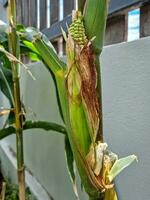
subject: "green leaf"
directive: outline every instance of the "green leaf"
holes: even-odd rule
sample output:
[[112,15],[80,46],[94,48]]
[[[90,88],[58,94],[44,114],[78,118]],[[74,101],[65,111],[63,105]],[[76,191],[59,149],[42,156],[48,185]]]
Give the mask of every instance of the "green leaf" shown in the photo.
[[33,41],[34,37],[40,33],[36,28],[32,27],[29,27],[25,28],[25,31],[23,35],[23,39],[25,39],[31,42]]
[[0,35],[0,42],[1,44],[8,41],[7,36],[5,32],[1,32]]
[[74,192],[77,198],[79,198],[78,195],[78,193],[76,183],[75,168],[74,163],[75,165],[74,161],[75,163],[72,150],[70,144],[68,137],[66,135],[65,140],[65,148],[66,158],[67,162],[68,170],[72,184]]
[[[46,131],[55,131],[59,133],[66,134],[66,130],[65,127],[64,127],[61,125],[55,123],[43,121],[34,121],[36,122],[31,121],[27,121],[27,123],[26,121],[23,127],[23,130],[36,129],[42,129]],[[9,127],[1,129],[0,132],[0,140],[6,137],[15,133],[15,128],[13,126],[9,126]]]
[[[22,28],[21,29],[21,33],[20,38],[23,43],[25,43],[25,41],[28,41],[28,45],[27,43],[25,44],[29,47],[30,44],[32,50],[32,46],[34,51],[35,49],[35,48],[32,43],[32,42],[36,36],[40,35],[42,38],[45,44],[51,48],[56,54],[56,50],[55,49],[47,37],[43,34],[37,29],[33,27],[29,27],[25,28],[26,27]],[[20,31],[20,29],[17,30]],[[37,49],[36,51],[38,52]]]
[[11,69],[11,64],[9,60],[6,55],[2,52],[0,52],[0,58],[1,66],[4,66],[6,68]]
[[[55,76],[59,75],[61,74],[64,68],[66,68],[66,67],[65,63],[60,60],[57,55],[53,50],[53,48],[52,48],[45,43],[41,35],[37,35],[33,41],[33,43],[36,48],[39,52],[42,58],[47,65]],[[60,74],[59,73],[60,71]]]
[[112,182],[113,179],[121,172],[127,167],[134,161],[138,159],[137,158],[135,155],[130,155],[130,156],[123,158],[122,158],[118,160],[116,160],[109,173],[108,177],[110,182]]
[[16,31],[22,33],[26,32],[25,31],[25,29],[24,25],[20,24],[17,24],[16,27]]
[[56,123],[43,121],[29,121],[25,122],[25,123],[23,127],[24,130],[31,129],[39,128],[44,130],[47,131],[51,130],[54,131],[64,134],[66,134],[66,130],[65,127]]
[[29,50],[37,54],[39,54],[39,53],[35,47],[32,43],[33,42],[27,41],[23,41],[23,42],[26,47],[28,47]]
[[108,0],[86,0],[85,6],[84,9],[84,22],[86,33],[86,34],[88,37],[88,39],[91,39],[95,37],[95,38],[92,42],[94,49],[95,53],[99,53],[98,54],[102,51],[104,37],[106,24],[107,15],[108,5]]
[[34,62],[38,62],[40,59],[38,55],[34,53],[30,52],[31,53],[28,53],[29,58]]

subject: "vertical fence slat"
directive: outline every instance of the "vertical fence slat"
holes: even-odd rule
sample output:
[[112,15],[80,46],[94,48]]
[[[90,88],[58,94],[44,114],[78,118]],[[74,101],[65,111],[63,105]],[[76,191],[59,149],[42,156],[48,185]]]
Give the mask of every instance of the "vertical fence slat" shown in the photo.
[[37,0],[29,0],[29,14],[28,12],[29,17],[29,21],[28,25],[31,26],[37,27]]
[[59,19],[59,0],[51,0],[50,3],[50,20],[51,24],[52,24],[58,21]]
[[22,23],[26,26],[28,26],[29,22],[29,0],[22,0],[22,9],[21,7],[22,13]]
[[16,6],[17,10],[17,23],[22,23],[22,11],[21,0],[16,0],[16,4],[17,8]]
[[47,27],[47,0],[44,0],[40,1],[40,28],[41,30]]
[[71,14],[71,13],[74,8],[74,2],[76,1],[73,0],[71,0],[67,1],[69,0],[64,0],[64,17],[65,17],[70,14]]
[[127,28],[128,26],[127,19],[126,15],[117,15],[119,16],[112,17],[107,20],[106,32],[105,41],[105,45],[108,45],[122,42],[127,40]]
[[148,4],[147,4],[141,7],[140,12],[140,37],[143,37],[150,36],[150,3]]

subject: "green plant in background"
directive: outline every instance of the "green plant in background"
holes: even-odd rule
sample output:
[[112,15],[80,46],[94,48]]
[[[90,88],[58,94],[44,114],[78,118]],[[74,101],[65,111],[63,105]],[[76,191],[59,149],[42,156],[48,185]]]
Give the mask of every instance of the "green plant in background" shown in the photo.
[[[16,26],[17,33],[15,32],[16,37],[19,36],[20,40],[20,46],[25,48],[30,52],[38,59],[43,61],[46,67],[53,75],[58,97],[58,102],[62,118],[64,122],[65,128],[54,124],[48,124],[46,122],[37,122],[37,124],[30,122],[24,122],[22,129],[27,125],[31,128],[37,127],[46,129],[46,123],[50,129],[59,131],[65,134],[65,148],[67,159],[68,167],[71,177],[75,193],[78,196],[75,183],[74,160],[80,175],[82,184],[89,197],[90,200],[117,200],[117,193],[115,189],[113,180],[122,170],[133,162],[136,158],[136,156],[132,155],[118,160],[118,156],[109,150],[107,143],[104,142],[103,137],[102,109],[101,86],[100,63],[99,58],[102,51],[107,16],[108,4],[108,0],[78,0],[78,10],[73,11],[71,24],[68,28],[68,35],[62,30],[66,44],[67,63],[65,63],[59,59],[53,47],[46,37],[33,28],[25,28],[22,26]],[[12,125],[0,131],[1,138],[11,134],[15,131]],[[6,83],[5,79],[1,72],[1,80]],[[14,43],[15,49],[17,42]],[[1,52],[6,55],[5,51]],[[10,76],[6,76],[8,80]],[[44,123],[44,127],[41,125]]]
[[[18,186],[10,183],[7,181],[5,182],[3,182],[2,189],[2,191],[0,195],[0,199],[3,200],[19,200],[18,190]],[[29,188],[26,188],[26,192],[25,190],[26,195],[26,199],[30,200],[34,200],[36,199],[31,196],[31,192],[30,192]]]
[[[16,142],[17,162],[18,177],[19,191],[19,196],[20,200],[25,200],[25,171],[24,162],[23,143],[23,111],[21,103],[20,89],[20,85],[19,78],[20,80],[19,67],[19,63],[14,60],[12,60],[11,65],[12,70],[13,90],[13,101],[15,120],[15,124]],[[14,0],[10,0],[8,10],[9,8],[9,21],[8,40],[9,52],[19,60],[20,56],[20,52],[19,39],[16,30],[16,4]]]
[[23,141],[23,130],[35,128],[40,128],[46,130],[46,131],[51,130],[59,132],[64,134],[66,131],[64,127],[55,123],[51,123],[43,121],[26,121],[25,114],[25,109],[23,103],[21,102],[20,89],[20,67],[22,64],[33,79],[33,77],[31,73],[28,69],[20,60],[21,54],[23,53],[27,53],[33,61],[38,59],[38,55],[34,53],[34,48],[31,49],[26,47],[20,40],[20,36],[17,31],[18,27],[16,23],[16,0],[9,0],[8,4],[9,22],[9,26],[4,27],[0,28],[0,89],[3,94],[8,98],[10,104],[10,108],[2,108],[0,111],[0,117],[8,116],[5,122],[4,126],[0,131],[0,140],[12,134],[16,133],[16,152],[17,158],[18,190],[14,190],[11,186],[12,193],[10,190],[10,195],[6,193],[8,193],[8,184],[5,192],[3,192],[3,199],[13,199],[26,200],[25,187],[25,168],[24,164]]

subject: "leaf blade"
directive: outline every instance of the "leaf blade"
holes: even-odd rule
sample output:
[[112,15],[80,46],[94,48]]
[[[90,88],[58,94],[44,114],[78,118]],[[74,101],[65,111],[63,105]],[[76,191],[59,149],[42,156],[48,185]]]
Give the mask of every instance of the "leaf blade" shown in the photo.
[[72,184],[73,188],[73,190],[77,198],[78,199],[79,199],[78,194],[76,183],[75,168],[74,163],[74,159],[73,154],[69,141],[68,137],[66,135],[65,140],[65,150],[66,158],[67,162],[68,170]]
[[[23,130],[36,129],[42,129],[46,131],[55,131],[59,133],[62,133],[64,135],[66,134],[66,130],[64,126],[51,122],[43,121],[34,121],[36,122],[30,121],[26,121],[23,127]],[[9,127],[1,129],[0,130],[0,140],[6,137],[15,133],[15,128],[13,126],[9,126]]]
[[121,172],[127,167],[134,161],[138,159],[137,158],[135,155],[131,155],[120,159],[115,162],[110,171],[108,175],[108,177],[110,181],[111,183],[113,179]]

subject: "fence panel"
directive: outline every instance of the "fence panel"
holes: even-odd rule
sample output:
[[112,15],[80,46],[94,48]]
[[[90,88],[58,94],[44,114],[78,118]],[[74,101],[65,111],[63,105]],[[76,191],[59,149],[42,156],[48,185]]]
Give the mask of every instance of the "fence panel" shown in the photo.
[[140,16],[140,25],[141,23],[140,30],[140,37],[145,37],[150,35],[150,3],[148,4],[147,4],[141,7]]
[[29,0],[29,20],[28,25],[31,26],[37,27],[37,0]]
[[120,15],[112,17],[107,20],[106,32],[105,39],[105,45],[115,44],[116,43],[120,43],[127,40],[127,30],[128,24],[127,15],[123,14],[124,15]]
[[[50,40],[55,41],[55,46],[57,46],[56,38],[57,40],[62,34],[60,26],[66,31],[66,23],[69,25],[71,22],[71,12],[73,8],[74,10],[75,5],[74,0],[63,0],[63,11],[64,19],[59,23],[60,15],[60,0],[50,0],[50,21],[51,27],[47,28],[47,20],[49,16],[47,16],[49,12],[47,12],[48,8],[47,7],[47,0],[40,0],[40,4],[38,9],[37,6],[37,0],[17,0],[17,19],[19,23],[23,23],[26,26],[32,26],[37,27],[37,24],[40,24],[39,28],[47,35]],[[150,0],[111,0],[109,8],[109,15],[107,23],[105,45],[112,44],[122,42],[127,40],[127,35],[128,11],[133,8],[140,7],[140,37],[150,36]],[[4,7],[8,0],[2,0]],[[38,23],[38,14],[37,12],[39,8],[39,16],[40,21]],[[80,2],[84,2],[86,0],[81,0]]]
[[26,26],[30,25],[29,24],[29,0],[27,1],[28,0],[23,0],[21,1],[22,3],[21,7],[22,6],[21,10],[22,8],[22,23]]
[[41,30],[45,28],[46,26],[47,28],[47,0],[44,0],[40,1],[40,28]]
[[74,2],[76,1],[72,0],[67,1],[69,0],[64,0],[64,17],[65,17],[71,13],[71,12],[74,8]]
[[111,0],[110,3],[109,9],[109,13],[111,14],[115,12],[119,12],[117,11],[124,9],[128,7],[132,7],[131,6],[146,2],[150,1],[148,0]]
[[51,0],[50,3],[51,1],[50,8],[50,16],[51,24],[53,24],[59,20],[59,0]]
[[22,2],[20,0],[16,0],[17,6],[17,21],[18,23],[22,23]]

